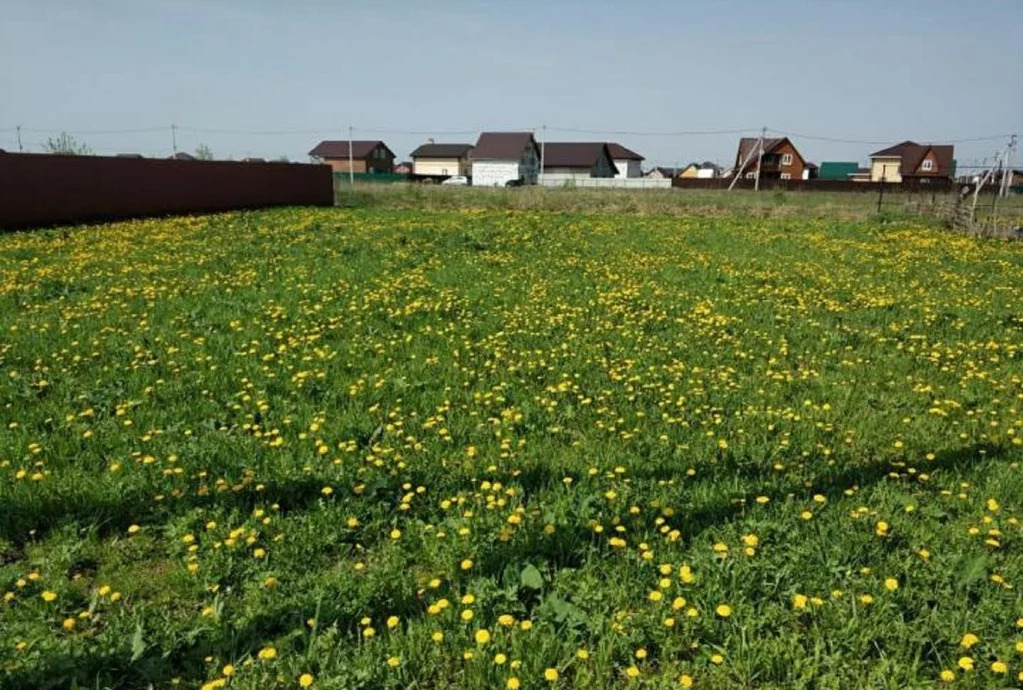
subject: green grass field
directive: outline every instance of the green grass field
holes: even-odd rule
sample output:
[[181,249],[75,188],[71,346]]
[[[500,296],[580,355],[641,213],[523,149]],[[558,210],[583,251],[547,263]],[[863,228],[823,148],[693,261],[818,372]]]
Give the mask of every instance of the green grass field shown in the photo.
[[950,235],[903,219],[881,224],[866,215],[719,209],[703,214],[474,209],[372,208],[237,213],[0,235],[0,688],[667,688],[819,688],[1012,687],[1023,681],[1023,359],[1023,246]]

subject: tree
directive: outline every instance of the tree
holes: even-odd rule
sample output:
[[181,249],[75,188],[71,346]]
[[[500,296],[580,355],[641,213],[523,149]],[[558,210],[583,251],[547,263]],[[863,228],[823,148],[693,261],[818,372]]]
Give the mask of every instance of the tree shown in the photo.
[[204,143],[200,143],[195,150],[195,158],[199,160],[213,160],[213,153],[209,146]]
[[278,162],[285,163],[289,163],[290,161],[288,157],[289,156],[283,155],[278,157],[276,160]]
[[67,132],[63,132],[56,137],[49,137],[43,147],[44,152],[52,154],[67,155],[92,155],[93,152],[89,146],[83,142],[79,141]]

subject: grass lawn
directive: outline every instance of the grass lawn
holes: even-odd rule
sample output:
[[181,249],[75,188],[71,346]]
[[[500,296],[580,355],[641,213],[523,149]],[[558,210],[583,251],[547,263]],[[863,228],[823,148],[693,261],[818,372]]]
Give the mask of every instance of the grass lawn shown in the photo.
[[1014,686],[1023,669],[1023,246],[954,236],[904,219],[879,224],[868,210],[816,207],[769,195],[693,215],[680,208],[589,204],[583,194],[544,210],[504,210],[450,195],[385,205],[369,192],[346,209],[285,209],[0,235],[0,688],[620,688],[869,688]]

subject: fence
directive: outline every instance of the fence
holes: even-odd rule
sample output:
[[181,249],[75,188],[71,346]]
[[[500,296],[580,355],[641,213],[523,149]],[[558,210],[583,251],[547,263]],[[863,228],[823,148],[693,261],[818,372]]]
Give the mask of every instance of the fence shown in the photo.
[[[957,187],[953,180],[947,179],[926,181],[906,180],[899,184],[818,179],[802,180],[788,180],[764,178],[760,180],[759,189],[765,190],[856,192],[878,195],[883,187],[884,193],[899,192],[945,193]],[[728,189],[732,184],[732,178],[699,179],[691,178],[673,178],[672,187],[684,189]],[[755,180],[743,178],[735,182],[735,189],[751,190],[755,188]]]
[[993,188],[982,189],[980,194],[975,194],[975,188],[971,185],[964,185],[945,195],[935,205],[933,213],[955,231],[975,236],[1023,239],[1023,195],[1012,193],[1005,197],[999,197]]
[[280,205],[307,205],[328,206],[333,204],[331,173],[329,166],[301,164],[120,158],[111,157],[0,153],[0,228],[9,229],[148,216],[196,213]]
[[669,189],[672,185],[670,179],[641,178],[586,178],[566,179],[562,177],[554,177],[544,176],[540,181],[541,186],[549,187],[609,188],[624,189]]

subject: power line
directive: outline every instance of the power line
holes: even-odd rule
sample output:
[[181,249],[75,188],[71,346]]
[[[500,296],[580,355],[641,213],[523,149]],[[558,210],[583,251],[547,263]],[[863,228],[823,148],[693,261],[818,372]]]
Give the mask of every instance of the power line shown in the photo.
[[711,130],[667,131],[637,131],[615,130],[602,130],[549,126],[548,130],[561,132],[595,134],[600,134],[622,136],[701,136],[754,133],[760,131],[756,128]]
[[[838,143],[872,145],[888,145],[893,143],[893,140],[880,141],[838,138],[817,136],[779,130],[769,128],[768,131],[772,133],[794,138],[822,141],[834,143]],[[951,144],[977,142],[1007,139],[1013,135],[1007,134],[986,136],[938,141],[931,141],[928,143],[947,144]]]

